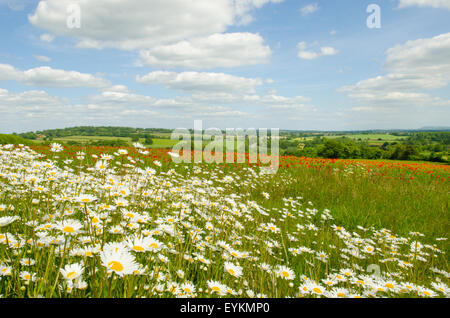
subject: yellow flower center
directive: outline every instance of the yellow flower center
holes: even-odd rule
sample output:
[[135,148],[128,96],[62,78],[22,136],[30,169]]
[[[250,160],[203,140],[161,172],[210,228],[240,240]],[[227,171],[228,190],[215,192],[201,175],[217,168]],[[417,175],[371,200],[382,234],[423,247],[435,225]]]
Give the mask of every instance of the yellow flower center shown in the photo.
[[318,288],[316,287],[312,290],[316,293],[320,294],[323,292]]
[[228,268],[228,272],[232,275],[235,275],[235,271],[234,270],[230,268],[229,270]]
[[143,247],[139,246],[135,246],[134,245],[133,250],[140,252],[146,251],[145,250]]
[[283,276],[287,278],[288,277],[290,276],[288,272],[287,271],[283,271],[282,274]]
[[216,286],[214,286],[213,285],[212,290],[216,292],[220,292],[220,288]]
[[74,228],[69,226],[67,226],[63,228],[63,231],[66,232],[71,233],[75,232]]
[[67,277],[69,279],[73,279],[77,274],[77,273],[73,271],[69,273],[68,272]]
[[108,263],[108,267],[113,270],[119,272],[123,271],[124,269],[123,265],[119,262],[117,261],[112,261]]

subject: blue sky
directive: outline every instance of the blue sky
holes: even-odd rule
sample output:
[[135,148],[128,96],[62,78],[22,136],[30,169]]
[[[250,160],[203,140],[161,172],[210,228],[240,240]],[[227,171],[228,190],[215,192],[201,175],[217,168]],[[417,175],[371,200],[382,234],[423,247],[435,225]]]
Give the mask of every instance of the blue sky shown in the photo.
[[[84,125],[111,125],[139,127],[191,128],[195,120],[203,120],[205,128],[271,128],[309,130],[411,129],[426,126],[447,126],[450,118],[450,0],[384,0],[376,1],[342,0],[338,1],[250,0],[145,0],[123,0],[119,4],[106,0],[0,0],[0,133],[6,133]],[[368,28],[366,20],[371,14],[365,10],[372,3],[380,7],[381,28]],[[80,20],[80,27],[68,27],[68,19],[74,26]]]

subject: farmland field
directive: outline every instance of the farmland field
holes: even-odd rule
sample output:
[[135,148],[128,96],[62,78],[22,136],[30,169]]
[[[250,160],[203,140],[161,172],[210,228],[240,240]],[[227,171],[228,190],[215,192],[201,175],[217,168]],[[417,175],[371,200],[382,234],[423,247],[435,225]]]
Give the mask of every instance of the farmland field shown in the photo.
[[[66,136],[68,137],[55,138],[54,142],[64,143],[71,142],[71,141],[80,143],[89,144],[90,142],[103,141],[110,141],[121,140],[126,142],[130,146],[133,144],[131,137],[120,137],[98,136]],[[153,144],[148,147],[152,148],[170,148],[174,146],[178,141],[164,138],[156,138],[151,140],[153,140]],[[41,143],[45,141],[41,140],[37,141]],[[145,140],[140,140],[138,141],[142,142]]]
[[261,174],[261,164],[175,164],[172,159],[173,154],[164,149],[61,146],[54,144],[50,146],[0,146],[0,294],[4,297],[243,297],[344,297],[348,298],[383,297],[449,297],[449,272],[448,251],[450,166],[386,161],[333,160],[290,157],[282,157],[277,175]]

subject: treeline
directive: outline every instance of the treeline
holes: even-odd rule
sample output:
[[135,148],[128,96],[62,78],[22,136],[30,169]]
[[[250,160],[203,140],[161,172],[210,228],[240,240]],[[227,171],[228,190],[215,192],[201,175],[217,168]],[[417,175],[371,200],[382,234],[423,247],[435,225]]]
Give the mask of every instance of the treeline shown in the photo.
[[343,137],[336,139],[330,139],[322,137],[317,137],[308,141],[298,141],[290,139],[280,140],[280,146],[281,154],[295,156],[330,158],[337,159],[381,159],[402,160],[427,161],[448,163],[450,150],[449,139],[450,133],[445,132],[443,133],[422,133],[414,134],[404,141],[398,142],[386,142],[380,146],[370,145],[366,142],[362,141],[356,141],[350,138]]

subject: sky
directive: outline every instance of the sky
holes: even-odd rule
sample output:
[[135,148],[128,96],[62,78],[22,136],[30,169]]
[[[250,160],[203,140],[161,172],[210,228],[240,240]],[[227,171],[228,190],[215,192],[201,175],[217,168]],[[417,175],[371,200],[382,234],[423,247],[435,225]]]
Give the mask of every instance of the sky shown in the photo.
[[193,128],[195,120],[203,120],[203,128],[274,128],[294,130],[328,130],[416,129],[426,126],[450,126],[450,0],[210,0],[0,0],[0,133],[24,132],[78,126],[121,126],[145,128]]

